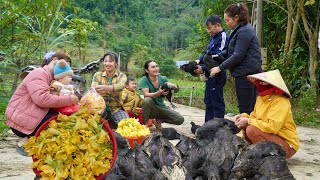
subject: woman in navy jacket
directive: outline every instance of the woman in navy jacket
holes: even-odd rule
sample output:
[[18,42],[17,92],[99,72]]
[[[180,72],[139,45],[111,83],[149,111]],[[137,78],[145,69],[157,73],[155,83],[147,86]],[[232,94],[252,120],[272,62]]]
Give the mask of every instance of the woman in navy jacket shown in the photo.
[[228,44],[227,49],[218,54],[218,57],[224,59],[222,64],[220,66],[212,68],[210,71],[210,75],[212,76],[218,73],[222,70],[229,69],[233,78],[235,79],[236,95],[237,95],[239,111],[241,113],[251,113],[255,104],[257,94],[255,86],[245,78],[249,75],[258,73],[262,72],[261,66],[262,62],[258,40],[256,36],[256,33],[253,28],[249,23],[248,9],[245,4],[241,3],[235,3],[237,4],[232,4],[227,7],[224,12],[224,18],[228,27],[231,29],[230,39]]

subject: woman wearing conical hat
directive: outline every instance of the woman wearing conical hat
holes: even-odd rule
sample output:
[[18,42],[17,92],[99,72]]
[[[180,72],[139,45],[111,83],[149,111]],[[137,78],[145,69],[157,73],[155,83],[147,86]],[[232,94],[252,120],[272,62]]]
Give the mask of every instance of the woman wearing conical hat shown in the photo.
[[292,114],[290,101],[291,95],[278,69],[266,72],[247,76],[248,79],[257,86],[258,94],[254,108],[254,111],[249,114],[245,113],[239,114],[234,117],[235,122],[238,127],[244,130],[244,135],[247,141],[254,144],[255,143],[263,141],[272,141],[281,145],[287,154],[287,158],[291,157],[295,154],[299,147],[299,141],[295,122],[294,122]]

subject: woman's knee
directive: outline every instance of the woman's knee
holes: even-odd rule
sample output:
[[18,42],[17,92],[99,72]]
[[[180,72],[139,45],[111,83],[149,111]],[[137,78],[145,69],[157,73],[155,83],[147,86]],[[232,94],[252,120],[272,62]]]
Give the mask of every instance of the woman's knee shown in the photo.
[[254,140],[257,136],[258,134],[257,131],[260,130],[256,127],[252,125],[249,125],[246,129],[245,131],[246,135],[250,140],[250,141],[254,143],[253,139]]
[[180,117],[179,117],[177,121],[177,125],[179,125],[183,124],[184,121],[184,117],[182,116]]
[[179,114],[179,115],[176,116],[173,120],[173,124],[178,125],[179,125],[183,124],[184,120],[184,117],[183,116]]
[[154,102],[152,98],[148,97],[144,98],[142,106],[146,106],[150,105]]

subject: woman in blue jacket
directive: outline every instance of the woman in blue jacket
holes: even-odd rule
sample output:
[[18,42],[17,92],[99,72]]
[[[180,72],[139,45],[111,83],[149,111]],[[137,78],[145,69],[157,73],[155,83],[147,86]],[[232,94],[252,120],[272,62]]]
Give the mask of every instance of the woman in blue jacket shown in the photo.
[[228,44],[227,49],[218,54],[218,57],[223,59],[223,63],[220,64],[220,66],[212,68],[210,71],[210,75],[212,76],[218,73],[222,70],[229,69],[233,78],[235,79],[235,84],[239,110],[240,113],[251,113],[254,107],[257,94],[255,86],[245,78],[249,75],[258,73],[262,72],[261,65],[262,63],[259,45],[255,30],[253,28],[249,22],[249,18],[248,9],[246,5],[242,3],[235,3],[237,4],[232,4],[227,7],[224,12],[224,18],[228,27],[231,29],[230,39]]

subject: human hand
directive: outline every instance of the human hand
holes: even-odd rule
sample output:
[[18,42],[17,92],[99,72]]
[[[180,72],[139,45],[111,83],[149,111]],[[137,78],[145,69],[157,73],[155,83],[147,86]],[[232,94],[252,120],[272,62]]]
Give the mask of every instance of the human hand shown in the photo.
[[249,118],[244,117],[240,117],[238,122],[235,122],[235,124],[238,128],[243,129],[247,127],[248,125]]
[[99,85],[94,87],[96,91],[98,94],[102,94],[103,92],[107,92],[107,85]]
[[239,122],[240,118],[241,118],[241,114],[237,114],[239,115],[235,115],[232,119],[232,121],[236,122],[234,123]]
[[212,77],[216,75],[214,74],[216,74],[220,72],[221,72],[221,70],[219,66],[215,67],[214,66],[211,70],[210,68],[210,76]]
[[157,92],[159,96],[165,96],[170,92],[168,91],[163,90],[165,89],[159,88],[158,92]]
[[79,101],[78,97],[76,95],[72,95],[70,96],[71,102],[73,105],[77,105]]
[[203,74],[203,71],[201,66],[199,65],[197,65],[197,69],[193,71],[197,74]]

